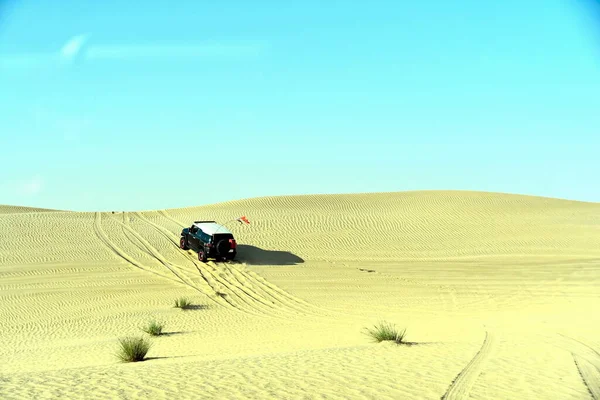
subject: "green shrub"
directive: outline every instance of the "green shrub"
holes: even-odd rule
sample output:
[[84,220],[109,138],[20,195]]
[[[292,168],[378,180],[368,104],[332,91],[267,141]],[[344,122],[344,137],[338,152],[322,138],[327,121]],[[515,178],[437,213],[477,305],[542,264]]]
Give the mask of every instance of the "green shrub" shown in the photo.
[[142,330],[152,336],[160,336],[162,333],[164,328],[164,324],[161,323],[154,320],[151,320]]
[[142,337],[137,338],[133,337],[128,337],[126,338],[119,339],[120,349],[116,356],[122,361],[125,362],[134,362],[143,361],[151,346],[151,343]]
[[393,341],[398,344],[405,343],[404,340],[406,329],[400,331],[392,324],[384,321],[377,324],[372,328],[366,330],[366,334],[372,338],[376,342],[389,341]]
[[185,310],[185,309],[189,309],[193,307],[191,302],[188,298],[184,297],[181,297],[175,300],[175,308],[179,308]]

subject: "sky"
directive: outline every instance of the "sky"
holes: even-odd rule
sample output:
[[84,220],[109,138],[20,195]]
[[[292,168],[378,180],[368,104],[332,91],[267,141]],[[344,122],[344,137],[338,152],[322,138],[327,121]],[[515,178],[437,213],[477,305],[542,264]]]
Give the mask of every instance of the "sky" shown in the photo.
[[416,1],[197,1],[76,1],[20,0],[0,0],[0,203],[78,211],[147,210],[194,206],[238,199],[278,195],[435,190],[470,190],[513,193],[600,202],[600,4],[592,0]]

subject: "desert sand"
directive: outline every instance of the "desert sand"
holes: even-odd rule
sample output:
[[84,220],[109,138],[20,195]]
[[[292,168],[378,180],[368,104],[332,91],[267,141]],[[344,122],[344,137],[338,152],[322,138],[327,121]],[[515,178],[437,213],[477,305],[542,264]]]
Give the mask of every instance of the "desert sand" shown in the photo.
[[[191,208],[136,212],[71,212],[0,206],[0,399],[87,398],[350,399],[600,399],[600,204],[519,195],[456,191],[419,191],[413,192],[342,195],[313,195],[257,198]],[[246,215],[251,225],[227,222],[239,242],[238,260],[232,263],[199,262],[194,252],[178,249],[179,231],[196,219],[214,219],[221,223]],[[147,361],[124,364],[115,358],[119,337],[146,336],[140,329],[152,317],[164,322],[167,334],[153,339]],[[406,329],[408,345],[373,342],[363,331],[382,320]],[[173,307],[175,298],[187,295],[197,307],[185,311]]]

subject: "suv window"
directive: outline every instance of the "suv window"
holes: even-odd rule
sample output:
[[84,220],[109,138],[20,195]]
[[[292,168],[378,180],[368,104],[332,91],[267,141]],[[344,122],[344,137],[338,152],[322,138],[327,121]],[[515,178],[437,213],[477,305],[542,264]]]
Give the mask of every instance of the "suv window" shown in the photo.
[[227,239],[227,240],[231,239],[235,239],[234,238],[232,234],[215,234],[214,237],[214,241],[215,243],[223,239]]
[[201,231],[199,235],[202,241],[206,243],[210,242],[211,236]]

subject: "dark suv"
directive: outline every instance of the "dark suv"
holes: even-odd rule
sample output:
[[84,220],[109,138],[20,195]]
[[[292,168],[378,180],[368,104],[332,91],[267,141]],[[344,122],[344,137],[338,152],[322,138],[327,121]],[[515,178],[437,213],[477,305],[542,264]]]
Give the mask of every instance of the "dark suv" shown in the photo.
[[206,262],[208,258],[213,258],[218,261],[233,260],[237,252],[237,243],[232,233],[225,227],[213,221],[196,221],[188,228],[184,228],[181,233],[180,243],[180,247],[185,250],[192,249],[198,253],[198,259],[203,262]]

